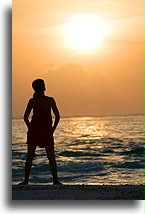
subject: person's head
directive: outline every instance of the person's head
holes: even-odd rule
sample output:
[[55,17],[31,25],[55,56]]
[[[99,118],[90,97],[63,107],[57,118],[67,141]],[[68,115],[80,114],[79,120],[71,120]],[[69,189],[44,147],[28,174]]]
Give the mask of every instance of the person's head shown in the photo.
[[34,89],[35,93],[33,95],[34,98],[39,98],[40,97],[42,93],[45,93],[43,92],[47,89],[45,89],[45,85],[44,80],[40,79],[35,79],[37,80],[34,80],[32,84],[32,88]]

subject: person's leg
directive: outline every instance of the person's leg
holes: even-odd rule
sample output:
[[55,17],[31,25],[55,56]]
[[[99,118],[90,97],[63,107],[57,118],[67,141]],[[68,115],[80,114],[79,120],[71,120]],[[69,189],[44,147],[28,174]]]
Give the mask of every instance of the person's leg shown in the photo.
[[27,158],[25,164],[25,177],[24,181],[19,184],[19,185],[24,184],[26,184],[27,185],[29,181],[30,172],[32,164],[33,159],[35,155],[36,146],[32,145],[27,145]]
[[55,161],[54,147],[53,146],[51,147],[45,147],[45,148],[47,155],[50,165],[50,167],[53,179],[53,184],[56,185],[54,184],[61,185],[63,184],[58,181],[57,170],[56,159]]

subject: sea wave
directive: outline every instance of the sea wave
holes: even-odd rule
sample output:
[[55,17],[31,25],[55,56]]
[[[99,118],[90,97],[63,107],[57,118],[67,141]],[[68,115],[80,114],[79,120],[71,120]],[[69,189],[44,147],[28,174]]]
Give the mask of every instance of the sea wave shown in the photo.
[[[60,123],[54,135],[55,143],[55,149],[58,172],[60,178],[62,182],[90,183],[105,184],[142,184],[144,177],[144,144],[143,121],[143,116],[118,116],[116,117],[68,118],[63,118]],[[20,182],[24,175],[24,168],[25,164],[27,147],[26,143],[26,128],[22,120],[13,120],[13,133],[12,156],[12,176],[13,182]],[[30,181],[35,184],[40,183],[46,183],[52,181],[52,178],[48,160],[46,156],[46,150],[38,147],[36,150],[36,154],[33,162],[33,166],[31,172]]]

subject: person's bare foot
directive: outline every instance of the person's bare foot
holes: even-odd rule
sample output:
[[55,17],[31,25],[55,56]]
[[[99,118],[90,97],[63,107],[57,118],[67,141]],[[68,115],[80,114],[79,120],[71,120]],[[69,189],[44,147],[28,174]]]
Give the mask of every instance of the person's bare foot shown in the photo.
[[17,185],[28,185],[28,182],[24,180],[25,181],[23,181]]
[[57,181],[52,183],[54,184],[52,185],[63,185],[61,182]]

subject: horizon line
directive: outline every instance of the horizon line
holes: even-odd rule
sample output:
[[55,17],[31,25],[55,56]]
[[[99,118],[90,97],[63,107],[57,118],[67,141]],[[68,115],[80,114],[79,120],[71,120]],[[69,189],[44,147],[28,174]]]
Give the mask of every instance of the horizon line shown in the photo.
[[[63,118],[74,118],[79,117],[77,118],[82,117],[111,117],[115,116],[113,117],[118,116],[142,116],[145,114],[143,113],[130,113],[128,114],[111,114],[97,115],[64,115],[60,117]],[[23,116],[13,116],[12,114],[12,119],[23,119]]]

